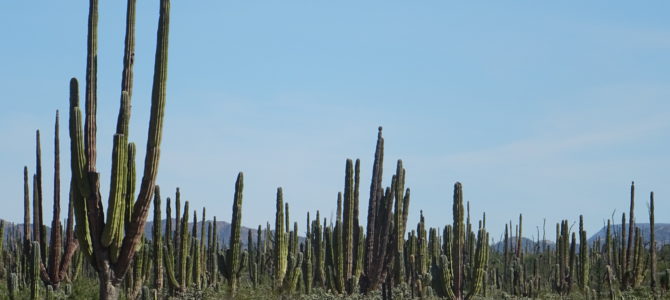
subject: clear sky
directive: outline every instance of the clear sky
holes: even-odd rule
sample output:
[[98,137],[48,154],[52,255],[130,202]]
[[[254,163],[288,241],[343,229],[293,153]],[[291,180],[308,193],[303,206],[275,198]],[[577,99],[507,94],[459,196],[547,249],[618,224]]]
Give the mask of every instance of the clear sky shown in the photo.
[[[587,230],[592,234],[614,210],[627,210],[630,181],[637,181],[637,222],[646,222],[648,193],[657,192],[657,222],[669,222],[670,128],[670,3],[666,1],[514,1],[464,4],[446,1],[172,1],[167,109],[158,181],[165,197],[181,186],[182,194],[196,208],[207,206],[207,214],[229,222],[236,172],[245,171],[243,225],[253,227],[274,219],[276,187],[283,186],[292,216],[304,231],[305,212],[320,209],[324,217],[334,215],[337,192],[343,189],[345,158],[362,159],[361,212],[365,215],[377,125],[383,125],[386,144],[386,185],[398,158],[402,158],[407,170],[407,186],[412,188],[409,227],[414,228],[422,209],[430,226],[450,224],[453,182],[461,181],[475,217],[486,211],[489,230],[497,240],[505,222],[524,214],[524,235],[531,237],[546,217],[548,237],[553,239],[554,223],[565,217],[575,222],[584,213]],[[67,117],[68,79],[73,76],[85,81],[87,1],[0,1],[0,99],[0,138],[4,141],[0,156],[0,190],[4,191],[0,218],[22,222],[22,169],[25,164],[34,173],[34,129],[42,130],[45,208],[52,203],[53,121],[57,108]],[[126,1],[101,1],[99,28],[98,162],[105,198],[109,181],[112,136],[119,104]],[[138,169],[143,165],[159,1],[138,1],[137,41],[131,137],[138,145]],[[69,164],[66,127],[61,128],[63,199],[67,199]],[[47,209],[44,220],[52,219]]]

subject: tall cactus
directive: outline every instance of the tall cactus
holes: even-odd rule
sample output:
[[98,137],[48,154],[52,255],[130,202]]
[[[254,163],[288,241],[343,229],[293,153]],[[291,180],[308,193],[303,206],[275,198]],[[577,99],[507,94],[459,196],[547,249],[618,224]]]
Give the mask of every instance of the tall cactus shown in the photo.
[[310,223],[309,212],[307,215],[307,232],[305,240],[303,247],[304,249],[300,252],[304,253],[302,271],[303,276],[304,280],[304,289],[306,294],[310,294],[312,290],[313,280],[314,277],[313,270],[312,239],[310,229]]
[[655,223],[654,208],[655,210],[654,201],[654,192],[651,192],[650,195],[649,214],[650,226],[650,243],[649,247],[650,255],[650,287],[655,296],[656,295],[657,281],[657,263],[656,250],[655,227]]
[[634,215],[635,191],[635,187],[634,182],[632,182],[630,191],[629,224],[628,238],[626,246],[626,254],[624,260],[623,269],[626,270],[623,274],[623,285],[625,289],[629,288],[631,284],[631,280],[630,276],[631,272],[627,271],[632,263],[631,260],[632,260],[635,224]]
[[[177,257],[181,254],[174,248],[174,243],[169,238],[172,234],[172,211],[170,198],[167,198],[166,205],[166,213],[165,236],[164,245],[162,245],[163,259],[167,281],[170,288],[179,291],[183,291],[184,287],[180,285],[177,272],[178,261]],[[173,235],[177,236],[176,231]]]
[[454,187],[453,206],[453,225],[445,227],[445,255],[442,256],[438,264],[434,264],[432,268],[433,287],[439,296],[446,297],[459,300],[464,299],[471,299],[482,291],[484,279],[488,262],[489,249],[488,246],[488,234],[485,229],[485,221],[481,221],[477,235],[475,249],[470,259],[473,263],[466,269],[464,256],[465,240],[465,233],[463,202],[462,186],[460,182],[457,182]]
[[189,215],[189,201],[185,201],[184,206],[183,215],[181,219],[180,230],[179,234],[180,238],[180,244],[178,264],[179,276],[179,280],[180,284],[183,288],[187,288],[189,284],[190,277],[188,271],[188,264],[190,245],[190,236],[188,231]]
[[[154,210],[152,234],[152,247],[154,255],[154,288],[160,291],[163,287],[163,239],[161,231],[161,201],[160,190],[159,186],[156,186],[154,196]],[[172,221],[168,219],[165,223],[169,223]]]
[[392,180],[391,187],[383,188],[382,186],[384,141],[382,135],[382,127],[379,127],[373,167],[373,172],[370,190],[365,247],[364,275],[361,279],[361,291],[365,293],[378,288],[386,279],[389,270],[394,270],[388,266],[395,266],[396,275],[401,272],[403,256],[396,261],[396,255],[402,254],[401,248],[407,216],[407,210],[403,211],[403,207],[409,206],[409,197],[400,195],[398,191],[403,192],[404,184],[404,170],[400,161],[395,175]]
[[246,258],[247,252],[241,253],[241,228],[242,208],[243,186],[243,174],[241,171],[237,177],[235,188],[231,226],[231,231],[229,243],[229,249],[226,250],[220,260],[222,266],[221,271],[225,278],[228,280],[231,296],[234,297],[239,281],[241,277],[241,273],[246,263]]
[[580,273],[578,277],[579,281],[580,288],[585,292],[590,291],[589,283],[590,265],[590,256],[588,244],[588,239],[586,231],[584,229],[584,224],[583,217],[584,216],[580,215],[579,231],[580,241],[580,250],[579,257],[580,261],[579,266]]
[[274,252],[273,256],[274,260],[274,282],[275,288],[281,287],[283,283],[287,268],[288,245],[284,228],[284,213],[283,192],[281,187],[277,188],[276,204],[275,228],[274,235]]
[[114,141],[112,160],[112,180],[106,221],[100,193],[100,176],[96,169],[97,150],[96,145],[97,49],[98,0],[90,0],[88,29],[85,116],[83,132],[78,93],[72,95],[70,105],[70,127],[72,174],[79,193],[74,196],[76,209],[79,239],[90,243],[94,260],[93,263],[100,280],[100,299],[117,299],[119,295],[118,288],[129,268],[141,239],[155,187],[160,151],[165,103],[167,72],[167,54],[170,0],[160,0],[160,9],[149,127],[144,172],[138,196],[132,207],[132,214],[128,224],[124,224],[125,210],[128,205],[128,190],[126,186],[128,175],[128,123],[130,115],[130,98],[132,94],[132,67],[134,47],[134,14],[135,0],[128,1],[121,98],[121,102]]
[[35,300],[40,299],[40,288],[41,290],[40,276],[41,254],[39,242],[34,241],[31,247],[32,259],[30,265],[30,277],[31,295],[31,299]]
[[[68,209],[68,214],[64,250],[62,237],[63,229],[60,220],[61,205],[60,200],[60,160],[59,115],[57,110],[54,129],[54,165],[53,212],[51,228],[50,245],[46,247],[46,227],[39,222],[41,222],[42,200],[41,196],[43,189],[41,183],[41,152],[39,140],[39,130],[37,137],[37,167],[38,173],[34,177],[34,194],[33,211],[38,213],[35,216],[35,224],[33,240],[40,245],[41,259],[37,268],[40,272],[40,276],[45,285],[51,286],[56,289],[61,282],[65,279],[73,256],[78,247],[78,243],[75,239],[74,234],[74,220],[73,195],[74,191],[71,185]],[[29,219],[29,201],[24,200],[24,221]],[[29,244],[30,235],[24,233],[24,247]],[[27,182],[24,182],[24,189],[28,189]],[[24,173],[24,181],[28,178]],[[27,173],[27,167],[23,171]],[[24,225],[24,229],[29,228]],[[25,190],[23,194],[27,194]]]

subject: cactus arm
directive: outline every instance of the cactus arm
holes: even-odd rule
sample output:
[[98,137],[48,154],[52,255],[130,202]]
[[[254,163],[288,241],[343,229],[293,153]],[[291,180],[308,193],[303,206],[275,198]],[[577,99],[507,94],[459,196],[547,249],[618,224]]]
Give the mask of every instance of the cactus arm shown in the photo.
[[161,0],[156,52],[150,121],[146,151],[144,172],[138,197],[133,209],[132,219],[126,231],[121,250],[119,262],[116,267],[117,276],[122,278],[127,270],[128,266],[134,255],[134,250],[142,235],[155,185],[160,154],[160,147],[162,136],[163,118],[165,109],[166,95],[168,48],[169,16],[170,0]]

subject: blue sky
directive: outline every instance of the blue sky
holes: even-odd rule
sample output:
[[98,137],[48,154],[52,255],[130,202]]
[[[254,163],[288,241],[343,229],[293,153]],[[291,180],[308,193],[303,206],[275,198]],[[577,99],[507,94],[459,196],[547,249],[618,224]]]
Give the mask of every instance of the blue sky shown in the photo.
[[[255,226],[273,220],[275,187],[282,186],[294,220],[304,229],[304,214],[319,209],[326,218],[334,213],[337,192],[343,189],[345,158],[362,159],[363,195],[367,195],[377,126],[385,126],[387,185],[396,160],[402,157],[407,171],[407,185],[412,188],[409,227],[414,228],[422,209],[430,226],[450,224],[453,182],[461,181],[476,218],[485,210],[492,237],[498,239],[505,222],[524,213],[524,232],[531,237],[546,217],[548,237],[553,239],[554,223],[565,217],[575,222],[584,213],[588,232],[594,233],[613,212],[627,209],[630,181],[637,181],[637,222],[647,222],[646,200],[653,189],[657,199],[657,222],[670,222],[668,201],[670,174],[670,24],[667,17],[668,2],[593,1],[464,3],[428,1],[172,1],[168,96],[159,179],[165,198],[178,186],[193,208],[207,207],[207,214],[229,221],[236,172],[245,171],[244,226]],[[55,109],[67,110],[68,78],[75,76],[83,82],[85,68],[87,1],[44,2],[2,1],[0,5],[0,88],[4,105],[0,113],[0,139],[5,140],[0,156],[0,188],[5,194],[0,219],[22,220],[22,169],[25,164],[34,172],[34,129],[42,129],[45,207],[52,206],[53,122]],[[102,175],[103,195],[107,195],[113,134],[119,100],[125,12],[125,1],[101,1],[99,26],[98,165]],[[146,137],[158,0],[138,2],[137,42],[131,135],[142,159]],[[69,178],[69,155],[62,155],[63,179]],[[66,128],[62,128],[62,149],[66,150]],[[361,211],[366,212],[367,197],[362,198]]]

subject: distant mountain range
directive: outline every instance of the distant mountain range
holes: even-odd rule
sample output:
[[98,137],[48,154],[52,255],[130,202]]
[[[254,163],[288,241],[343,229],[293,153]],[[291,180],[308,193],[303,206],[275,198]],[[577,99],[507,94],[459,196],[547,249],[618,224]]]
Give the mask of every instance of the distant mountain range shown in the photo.
[[[670,224],[666,223],[656,223],[655,228],[657,247],[666,244],[670,244]],[[224,221],[217,221],[216,224],[218,239],[221,243],[227,245],[229,241],[231,232],[231,224]],[[249,232],[251,232],[254,242],[256,241],[257,229],[248,228],[243,226],[241,230],[241,244],[246,247]],[[643,235],[643,242],[648,244],[649,240],[650,227],[648,223],[636,223],[635,225],[640,228]],[[16,224],[5,221],[5,236],[16,229],[20,234],[23,230],[22,224]],[[529,238],[522,237],[522,247],[527,251],[533,250],[537,243]],[[605,240],[606,228],[605,226],[587,240],[591,243],[599,238]],[[145,235],[148,239],[152,239],[152,232],[153,222],[147,221],[145,228]],[[504,246],[501,240],[491,245],[491,249],[497,251],[503,251]],[[612,226],[612,234],[618,236],[621,229],[621,224]],[[550,240],[546,240],[546,246],[553,250],[555,243]],[[197,223],[198,236],[200,237],[201,223]],[[161,231],[164,232],[165,226],[165,220],[162,220]],[[516,244],[516,237],[510,237],[511,242]],[[189,231],[192,229],[193,223],[189,223]],[[173,220],[173,229],[175,228],[174,219]],[[205,229],[206,231],[209,225],[206,224]],[[626,234],[628,231],[628,226],[626,226]],[[301,242],[305,237],[300,237]],[[46,231],[50,231],[49,226]]]
[[[536,242],[528,238],[522,237],[522,247],[524,250],[524,252],[530,252],[534,251],[536,246],[537,246]],[[500,241],[490,245],[491,250],[502,252],[504,251],[504,242]],[[544,246],[550,249],[554,249],[555,243],[549,240],[545,240],[544,243],[540,242],[539,244],[540,250]],[[517,237],[511,237],[510,242],[513,248],[516,248]]]
[[[216,221],[216,229],[218,237],[218,241],[224,245],[228,245],[230,239],[231,231],[231,225],[229,222],[221,221]],[[256,242],[257,233],[257,229],[253,229],[246,227],[242,226],[240,236],[241,242],[244,247],[246,247],[249,232],[251,232],[254,243]],[[147,239],[152,239],[152,234],[153,222],[150,221],[146,223],[144,232]],[[165,228],[166,220],[162,220],[161,225],[161,232],[164,233]],[[198,236],[199,238],[201,227],[201,222],[198,222],[197,226]],[[214,223],[208,220],[205,226],[205,236],[207,236],[208,225],[207,223]],[[175,227],[175,219],[172,219],[172,231]],[[193,227],[193,223],[189,223],[188,229],[191,231]],[[264,236],[260,237],[264,239]]]
[[[224,221],[217,221],[216,223],[218,239],[222,244],[227,245],[229,241],[231,232],[231,224]],[[254,242],[256,242],[256,238],[257,230],[249,228],[243,226],[241,230],[241,241],[243,246],[246,247],[249,232],[251,231]],[[21,235],[23,231],[23,224],[16,224],[5,221],[5,236],[14,231],[18,231]],[[144,232],[147,239],[152,239],[152,232],[153,222],[151,221],[147,221]],[[164,234],[166,220],[162,220],[161,230]],[[199,221],[197,225],[198,237],[200,236],[201,224]],[[50,227],[47,226],[47,239],[50,239]],[[175,220],[172,218],[172,228],[174,231],[175,225]],[[191,231],[193,227],[193,223],[189,223],[188,229]],[[208,224],[205,225],[205,237],[207,234]],[[212,223],[212,221],[207,221],[207,223]]]
[[[670,244],[670,224],[666,223],[655,223],[655,237],[657,245],[658,246],[666,244]],[[650,223],[636,223],[635,226],[639,227],[643,236],[643,240],[645,244],[649,243],[650,235]],[[589,237],[589,242],[592,242],[599,238],[604,241],[606,233],[606,225],[604,227],[590,238]],[[612,226],[612,234],[618,236],[621,231],[621,224]],[[626,234],[628,234],[628,224],[626,224]]]
[[[665,244],[670,244],[670,224],[664,223],[655,223],[655,238],[658,247]],[[650,236],[650,227],[648,223],[636,223],[635,226],[640,228],[643,238],[643,242],[648,245]],[[588,240],[590,244],[599,238],[604,242],[607,228],[605,226],[596,233],[591,236]],[[522,240],[522,246],[525,251],[533,250],[536,244],[533,240],[524,237]],[[502,240],[491,245],[491,249],[497,251],[501,252],[505,249]],[[621,229],[621,224],[612,226],[612,234],[615,236],[619,236]],[[545,243],[550,249],[554,249],[555,243],[549,240]],[[510,237],[514,247],[516,247],[516,237]],[[626,224],[626,234],[628,234],[628,224]]]

